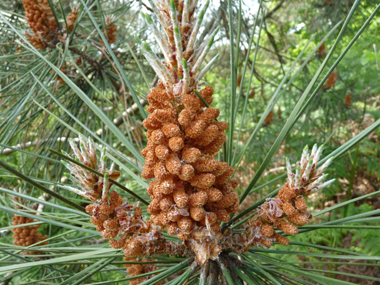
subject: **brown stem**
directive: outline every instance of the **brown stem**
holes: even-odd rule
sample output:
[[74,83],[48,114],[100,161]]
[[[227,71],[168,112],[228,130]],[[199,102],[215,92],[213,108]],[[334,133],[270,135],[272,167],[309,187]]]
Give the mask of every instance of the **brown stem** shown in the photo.
[[233,264],[230,259],[230,256],[227,254],[222,254],[224,253],[220,254],[220,258],[221,262],[228,271],[233,279],[234,280],[238,280],[242,283],[243,283],[241,279],[237,276],[235,272],[232,270]]
[[208,285],[215,285],[219,284],[218,280],[219,276],[219,273],[217,263],[214,261],[210,260],[208,261],[209,265],[209,276],[210,276]]
[[284,61],[282,57],[279,53],[279,52],[276,41],[273,35],[269,32],[267,28],[266,23],[264,23],[264,31],[265,31],[270,42],[274,50],[274,52],[278,58],[281,68],[282,72],[285,73],[283,67]]
[[90,56],[86,53],[74,47],[69,47],[69,50],[81,56],[81,57],[92,65],[97,67],[99,70],[101,66],[99,62]]
[[203,284],[206,284],[207,278],[209,274],[210,268],[210,260],[208,260],[206,264],[202,267],[202,271],[200,277],[200,278],[203,282]]
[[140,0],[139,2],[148,10],[153,13],[154,12],[153,9],[152,9],[148,6],[142,1]]
[[281,8],[285,1],[286,0],[281,0],[274,8],[265,15],[265,19],[272,17],[274,13],[275,12],[279,9]]
[[191,269],[190,275],[189,275],[187,280],[183,280],[186,282],[183,284],[186,284],[189,279],[194,273],[195,272],[199,269],[199,265],[197,261],[194,260],[191,265],[190,269]]

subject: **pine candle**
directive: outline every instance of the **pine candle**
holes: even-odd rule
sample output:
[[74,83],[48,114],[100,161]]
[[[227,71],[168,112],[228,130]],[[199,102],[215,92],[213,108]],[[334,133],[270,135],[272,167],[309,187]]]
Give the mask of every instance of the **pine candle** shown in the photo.
[[239,204],[238,193],[234,190],[238,185],[237,179],[229,181],[235,170],[225,162],[214,159],[226,140],[225,131],[229,125],[223,121],[217,121],[220,111],[208,105],[212,104],[214,89],[210,86],[203,88],[198,95],[194,92],[199,88],[200,80],[210,66],[206,65],[205,69],[199,72],[202,63],[213,42],[214,37],[218,29],[203,43],[196,44],[196,37],[210,1],[205,2],[199,13],[195,15],[197,1],[173,1],[164,1],[150,2],[165,35],[156,27],[149,15],[143,14],[155,37],[164,55],[164,61],[159,60],[149,46],[136,38],[141,45],[145,56],[160,79],[157,88],[152,88],[147,97],[149,104],[148,109],[149,117],[142,123],[147,130],[148,146],[140,153],[146,158],[142,178],[152,179],[147,190],[151,198],[148,210],[155,225],[165,228],[170,235],[176,235],[195,253],[198,264],[205,264],[209,258],[215,259],[223,248],[219,243],[222,236],[220,229],[220,222],[229,222],[229,214],[237,211]]

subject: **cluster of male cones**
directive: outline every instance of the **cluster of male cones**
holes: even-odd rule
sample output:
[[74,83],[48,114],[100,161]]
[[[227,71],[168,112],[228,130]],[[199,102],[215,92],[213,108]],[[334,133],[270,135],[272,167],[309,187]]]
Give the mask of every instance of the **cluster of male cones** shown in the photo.
[[235,170],[225,162],[219,161],[215,158],[226,139],[225,131],[229,125],[223,121],[217,121],[220,111],[209,106],[213,100],[213,88],[208,86],[198,92],[199,81],[210,67],[217,56],[206,65],[203,70],[199,70],[213,42],[217,29],[203,41],[195,41],[210,1],[206,1],[196,15],[197,1],[168,1],[160,0],[155,2],[149,1],[162,29],[157,28],[149,14],[142,14],[152,31],[164,57],[162,62],[147,44],[141,42],[136,36],[136,40],[140,45],[146,58],[160,79],[158,88],[152,88],[147,97],[149,104],[148,109],[149,115],[143,124],[147,131],[148,144],[141,154],[146,158],[142,178],[155,180],[150,182],[148,192],[152,200],[147,210],[152,215],[154,224],[167,230],[170,235],[176,235],[185,245],[193,251],[199,264],[205,264],[210,258],[215,259],[223,249],[219,243],[222,236],[220,229],[220,222],[228,222],[231,214],[237,211],[239,204],[238,193],[234,190],[238,185],[237,180],[229,180]]
[[[332,160],[327,161],[317,170],[317,165],[323,149],[314,146],[310,154],[306,147],[294,174],[288,161],[288,180],[276,198],[268,199],[247,222],[243,232],[221,231],[219,223],[230,221],[230,214],[237,212],[239,201],[236,189],[238,181],[230,178],[235,170],[225,162],[215,159],[226,139],[225,132],[228,126],[226,122],[218,121],[219,110],[208,106],[212,103],[214,90],[209,86],[201,89],[199,81],[215,60],[217,55],[199,72],[200,67],[208,52],[218,28],[203,43],[196,40],[209,0],[196,12],[197,0],[173,1],[149,0],[160,25],[160,30],[148,14],[143,14],[164,56],[164,60],[159,59],[149,46],[136,38],[145,56],[160,79],[157,88],[152,88],[147,97],[149,104],[147,110],[149,114],[143,123],[148,141],[147,147],[140,152],[146,159],[141,177],[150,181],[147,191],[152,200],[147,208],[150,218],[146,222],[142,217],[143,213],[139,205],[128,204],[114,191],[110,192],[111,179],[117,179],[121,173],[107,168],[104,150],[98,164],[94,143],[80,138],[80,150],[72,140],[70,143],[76,157],[80,162],[102,174],[98,175],[75,164],[64,163],[72,175],[73,180],[81,189],[66,187],[94,202],[85,209],[91,216],[91,221],[114,248],[123,248],[127,260],[161,254],[194,256],[199,265],[206,266],[211,259],[229,264],[228,251],[245,252],[251,245],[268,247],[274,242],[287,245],[289,240],[274,229],[292,235],[298,232],[297,226],[305,225],[312,216],[306,211],[305,197],[312,191],[322,189],[334,181],[323,182],[326,177],[323,172]],[[147,268],[138,266],[127,269],[131,275],[136,276],[136,272],[146,272]],[[178,237],[178,242],[167,240],[163,234],[163,230]]]
[[[155,225],[152,218],[146,221],[142,216],[143,212],[139,204],[132,205],[122,199],[122,197],[115,191],[109,191],[112,185],[111,181],[120,177],[120,172],[114,170],[113,164],[107,169],[105,151],[102,152],[99,162],[96,153],[96,149],[92,140],[87,141],[80,137],[80,144],[79,148],[71,139],[70,144],[78,161],[102,174],[101,176],[77,165],[64,162],[65,166],[70,170],[71,178],[76,185],[80,186],[81,190],[67,185],[67,189],[72,191],[87,198],[93,202],[86,207],[86,212],[91,216],[90,220],[101,234],[103,238],[109,239],[110,246],[116,249],[124,249],[125,261],[136,261],[135,257],[144,257],[156,254],[188,255],[188,251],[183,245],[165,239],[162,234],[162,230]],[[128,269],[129,277],[136,276],[142,272],[146,273],[155,268],[152,266],[144,266],[140,271],[140,267],[135,266]],[[152,276],[147,276],[138,280],[141,281],[149,279]]]
[[[325,83],[320,89],[327,90],[335,86],[337,80],[339,75],[338,74],[337,69],[334,69],[330,75],[328,77]],[[321,46],[318,49],[316,53],[316,56],[321,58],[325,58],[327,55],[327,51],[325,46],[325,42],[323,42]],[[345,104],[346,106],[346,102],[345,100]]]
[[334,69],[331,74],[330,74],[326,80],[325,84],[320,89],[327,90],[335,86],[336,82],[338,78],[338,73],[336,69]]
[[[20,246],[29,247],[37,243],[40,245],[47,245],[49,241],[41,242],[47,239],[47,235],[43,235],[39,233],[39,229],[41,225],[29,225],[27,226],[23,226],[17,227],[12,229],[13,233],[12,239],[13,237],[13,244]],[[27,217],[14,214],[12,218],[12,225],[17,226],[34,222],[34,219]],[[26,251],[20,253],[26,255],[32,255],[41,254],[41,252],[33,251]],[[17,209],[21,210],[24,208],[18,204],[16,204],[13,206]],[[18,197],[14,197],[15,201],[21,202]]]
[[[116,42],[116,32],[117,30],[115,25],[111,23],[114,21],[114,17],[109,15],[108,14],[105,18],[105,23],[107,27],[107,29],[103,31],[104,36],[107,38],[108,35],[108,40],[109,44]],[[101,43],[104,43],[103,40],[100,40]]]
[[274,119],[273,117],[274,115],[273,109],[272,112],[271,110],[265,119],[264,122],[264,126],[268,126],[273,123]]
[[26,19],[29,27],[33,32],[33,36],[26,31],[26,35],[30,43],[36,48],[42,50],[47,48],[48,44],[57,41],[58,31],[58,25],[54,16],[47,0],[23,0],[23,4],[25,9]]
[[[157,270],[157,269],[156,265],[152,264],[126,264],[123,266],[127,267],[127,272],[129,273],[128,277],[132,277],[151,272]],[[141,283],[149,278],[144,277],[140,277],[130,281],[129,285],[136,285]],[[126,260],[131,261],[137,261],[137,259],[133,258],[126,258]],[[159,285],[163,284],[163,281],[155,283],[155,285]],[[150,259],[146,259],[148,260],[143,260],[146,261],[154,261]]]
[[346,108],[350,108],[352,105],[352,97],[350,89],[346,94],[344,100],[344,104]]
[[[62,29],[61,30],[49,4],[48,0],[23,0],[24,10],[25,8],[26,21],[33,34],[28,31],[25,31],[26,38],[37,50],[45,50],[48,48],[55,48],[56,44],[60,42],[65,45],[68,35],[73,32],[76,25],[80,10],[77,4],[71,6],[71,11],[67,16]],[[103,33],[108,39],[109,43],[114,43],[116,40],[116,26],[112,22],[115,18],[109,15],[105,16],[106,27]],[[76,48],[71,48],[69,49],[80,56],[76,60],[77,64],[87,60],[91,64],[94,60],[84,52]],[[65,63],[61,68],[62,72],[67,75],[69,74],[68,70],[69,64]],[[57,81],[61,84],[65,81],[61,78],[57,76]],[[70,74],[75,74],[76,69],[75,66],[71,66],[72,71]],[[99,42],[103,44],[102,40]]]
[[[331,158],[318,168],[317,165],[322,155],[323,145],[318,148],[315,144],[310,153],[307,146],[304,148],[301,159],[296,166],[295,173],[293,173],[288,159],[286,160],[287,176],[287,181],[279,191],[275,198],[268,198],[262,205],[258,207],[255,214],[247,221],[243,232],[235,233],[231,231],[223,236],[222,242],[224,249],[233,248],[239,252],[246,252],[251,246],[260,247],[270,247],[275,242],[284,245],[289,245],[289,239],[278,232],[281,231],[287,235],[294,235],[298,233],[298,228],[308,223],[312,216],[307,210],[307,205],[305,199],[310,193],[320,190],[328,186],[336,180],[334,179],[324,182],[327,176],[324,172],[331,162]],[[274,228],[277,228],[277,233]]]
[[[63,29],[60,32],[59,26],[50,6],[48,0],[23,0],[23,3],[25,11],[26,21],[33,34],[30,34],[27,30],[25,33],[29,41],[36,49],[43,50],[56,44],[60,41],[64,43],[67,36],[69,34],[73,31],[76,24],[79,13],[79,6],[76,4],[71,6],[71,12],[67,15]],[[108,35],[109,43],[114,43],[116,40],[116,26],[112,22],[114,17],[106,15],[105,20],[106,28],[103,33]]]
[[[235,170],[225,162],[220,162],[214,158],[226,139],[224,131],[228,125],[224,122],[216,121],[220,110],[204,106],[201,100],[194,94],[183,94],[180,99],[176,99],[162,88],[152,88],[148,96],[150,114],[143,124],[147,131],[148,144],[141,154],[146,158],[142,176],[146,179],[156,179],[151,181],[147,190],[151,198],[151,203],[147,210],[152,215],[154,224],[165,228],[170,235],[175,235],[194,251],[200,264],[204,264],[209,258],[215,258],[222,249],[218,243],[221,236],[219,222],[228,222],[230,218],[229,214],[237,212],[239,201],[237,193],[234,189],[238,186],[237,180],[229,180]],[[199,92],[204,100],[211,102],[213,90],[210,86]]]

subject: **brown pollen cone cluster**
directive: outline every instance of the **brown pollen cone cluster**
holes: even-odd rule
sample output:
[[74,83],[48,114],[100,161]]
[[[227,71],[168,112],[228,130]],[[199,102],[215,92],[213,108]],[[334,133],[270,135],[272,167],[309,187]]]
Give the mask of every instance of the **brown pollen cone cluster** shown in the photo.
[[[47,235],[43,236],[38,232],[40,225],[34,225],[28,226],[20,227],[12,229],[13,233],[14,233],[12,237],[14,241],[13,240],[14,245],[27,247],[47,239]],[[16,215],[14,215],[12,219],[13,223],[12,224],[13,226],[25,224],[33,222],[32,218]],[[40,254],[39,252],[33,251],[23,252],[20,254],[29,255]],[[46,241],[38,245],[45,245],[49,243]]]
[[316,53],[316,56],[323,58],[325,58],[327,54],[326,47],[325,48],[325,43],[324,41],[318,49]]
[[[91,215],[90,221],[101,234],[103,238],[109,239],[110,246],[116,249],[123,249],[125,256],[129,257],[148,256],[157,253],[184,254],[184,247],[173,243],[164,239],[152,220],[144,221],[142,215],[142,209],[137,205],[131,205],[126,202],[124,203],[122,197],[115,191],[111,191],[109,199],[104,193],[110,191],[102,189],[102,199],[95,199],[95,203],[91,204],[86,207],[86,212]],[[106,182],[106,189],[112,186]],[[116,178],[114,174],[113,178]]]
[[275,231],[275,227],[279,230],[288,235],[294,235],[298,233],[298,228],[308,223],[312,216],[307,210],[307,205],[305,199],[311,192],[320,190],[334,182],[335,179],[325,182],[324,181],[327,176],[323,172],[331,162],[331,159],[327,160],[320,168],[316,167],[322,153],[323,146],[318,148],[315,144],[310,154],[307,147],[303,150],[301,161],[297,163],[295,175],[291,170],[291,165],[287,159],[288,180],[280,190],[275,198],[268,198],[257,210],[256,214],[247,221],[244,232],[234,233],[231,231],[223,237],[222,243],[225,248],[232,248],[241,252],[245,252],[252,246],[256,246],[270,247],[274,241],[282,245],[289,245],[288,238]]
[[30,35],[27,31],[26,35],[30,43],[36,48],[42,50],[47,48],[47,43],[55,41],[57,34],[58,29],[58,25],[55,19],[47,0],[23,0],[27,21],[29,28],[33,31],[34,35]]
[[79,6],[75,5],[72,8],[72,12],[67,16],[66,21],[67,25],[68,33],[71,33],[73,30],[77,20],[79,11]]
[[328,77],[325,83],[326,84],[321,87],[321,88],[325,90],[327,90],[335,86],[336,82],[338,78],[338,74],[336,68]]
[[[70,170],[74,183],[79,186],[82,190],[72,187],[68,187],[67,189],[87,198],[94,203],[86,206],[86,212],[91,215],[90,221],[101,234],[103,238],[109,239],[110,246],[116,249],[124,249],[125,260],[130,261],[138,257],[144,258],[155,254],[184,255],[188,255],[189,253],[185,246],[165,239],[162,234],[160,229],[153,223],[152,219],[146,221],[142,218],[143,213],[139,204],[133,205],[123,201],[122,197],[115,191],[109,191],[113,184],[110,179],[116,179],[120,176],[120,172],[113,170],[113,165],[108,169],[106,163],[106,158],[104,150],[98,163],[95,146],[92,140],[86,141],[80,137],[80,148],[70,139],[70,144],[74,152],[76,158],[85,165],[103,174],[104,177],[89,171],[76,164],[64,163],[66,167]],[[143,268],[144,273],[153,268],[151,265]],[[129,273],[138,272],[137,267],[133,267]],[[152,277],[148,275],[148,279]]]
[[[106,16],[105,18],[105,22],[107,26],[106,32],[105,30],[103,33],[106,38],[108,34],[108,40],[109,44],[116,42],[116,30],[117,30],[115,25],[113,24],[111,24],[113,20],[113,17],[111,16]],[[101,43],[104,44],[103,40],[100,40]]]
[[267,126],[268,126],[273,123],[274,120],[273,115],[274,117],[274,113],[275,112],[271,111],[270,112],[267,116],[264,121],[264,125]]
[[[257,245],[266,247],[270,247],[275,240],[278,244],[289,245],[289,239],[280,234],[275,232],[274,227],[288,235],[294,235],[298,233],[298,228],[307,224],[312,217],[312,215],[306,211],[307,207],[306,201],[302,195],[297,195],[295,189],[288,186],[288,182],[281,188],[276,198],[267,200],[263,205],[259,207],[258,214],[256,215],[247,222],[246,229],[254,229],[259,232],[256,233],[257,238],[252,241]],[[247,245],[242,251],[246,251],[252,244]]]
[[[207,108],[197,96],[193,93],[183,95],[181,99],[176,99],[169,93],[165,91],[164,86],[160,83],[157,88],[152,88],[147,97],[150,104],[147,109],[150,114],[143,124],[147,131],[148,145],[141,153],[146,159],[142,175],[143,179],[156,179],[151,181],[147,190],[151,198],[151,203],[147,208],[155,225],[166,228],[170,235],[177,235],[179,239],[184,240],[186,246],[191,247],[196,254],[198,263],[203,264],[209,258],[217,257],[222,247],[218,244],[220,237],[220,222],[228,222],[230,218],[229,214],[236,212],[239,205],[238,193],[234,190],[238,185],[237,180],[229,180],[235,170],[225,162],[220,162],[214,158],[225,141],[226,137],[224,132],[228,126],[227,122],[216,121],[220,111],[211,107]],[[208,104],[212,103],[213,87],[207,87],[200,91],[201,95]]]
[[344,102],[344,104],[346,108],[350,108],[352,104],[352,97],[351,92],[348,92],[345,97]]
[[[123,266],[127,267],[127,272],[130,274],[125,277],[133,277],[142,274],[151,272],[157,270],[157,269],[156,265],[152,264],[133,264],[135,265],[130,264],[126,264]],[[144,276],[146,277],[141,277],[133,280],[128,284],[132,285],[136,285],[142,283],[152,277],[150,276]],[[136,259],[132,258],[125,258],[125,260],[132,261],[137,261]],[[163,281],[155,283],[155,285],[159,285],[163,284]],[[147,260],[143,260],[146,261],[154,261],[149,259]]]
[[[57,80],[59,88],[60,87],[60,85],[61,87],[64,82],[64,80],[59,76],[57,76]],[[66,75],[68,74],[66,67],[66,63],[64,66],[63,64],[60,70]],[[54,71],[53,69],[48,73],[52,74]]]

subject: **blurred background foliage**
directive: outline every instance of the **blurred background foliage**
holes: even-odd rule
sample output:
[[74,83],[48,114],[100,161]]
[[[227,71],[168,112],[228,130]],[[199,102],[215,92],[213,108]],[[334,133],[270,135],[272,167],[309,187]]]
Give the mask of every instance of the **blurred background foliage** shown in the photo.
[[[74,130],[87,135],[96,135],[115,150],[115,156],[131,172],[123,171],[121,179],[129,188],[146,197],[145,188],[135,180],[142,162],[133,156],[131,148],[121,142],[92,108],[75,93],[30,46],[25,45],[24,32],[27,28],[22,0],[2,0],[0,7],[0,158],[22,173],[75,202],[85,206],[84,200],[62,189],[62,185],[67,181],[62,164],[47,148],[69,151],[68,138],[78,137]],[[266,12],[258,46],[259,28],[255,30],[253,45],[247,64],[250,72],[256,49],[257,55],[251,87],[248,91],[249,71],[242,79],[243,68],[258,6],[255,0],[244,0],[242,4],[242,21],[239,56],[237,60],[239,105],[235,126],[242,133],[234,138],[236,149],[240,150],[255,128],[273,94],[297,57],[312,37],[311,41],[289,79],[301,64],[305,66],[276,103],[238,166],[235,176],[241,183],[241,190],[247,187],[303,92],[333,44],[338,32],[338,28],[306,63],[306,58],[333,27],[346,17],[354,1],[350,0],[294,0],[262,1]],[[40,53],[66,74],[114,124],[136,149],[142,149],[146,142],[142,125],[144,117],[132,98],[137,97],[144,107],[149,88],[158,82],[153,71],[145,61],[133,37],[137,35],[159,51],[138,12],[150,9],[147,1],[107,0],[87,0],[87,6],[105,35],[105,16],[112,15],[112,22],[116,27],[116,41],[110,45],[127,78],[127,82],[102,40],[91,19],[81,5],[75,31],[59,42]],[[285,156],[295,163],[305,145],[325,144],[325,154],[333,151],[380,118],[379,79],[380,19],[377,15],[322,87],[288,134],[257,184],[264,186],[246,199],[239,211],[243,210],[280,186],[285,179],[278,179],[274,183],[266,184],[285,172]],[[308,202],[316,211],[379,190],[380,160],[380,130],[376,130],[355,147],[337,159],[329,168],[330,177],[338,181],[321,193],[313,195]],[[205,77],[206,84],[214,87],[215,92],[213,106],[221,109],[221,117],[227,120],[229,116],[230,77],[227,0],[213,0],[201,38],[220,24],[221,28],[209,57],[219,53],[219,58]],[[348,229],[332,230],[327,228],[304,233],[292,238],[292,250],[304,250],[303,242],[315,244],[323,247],[307,248],[310,253],[327,253],[323,246],[344,248],[359,253],[375,256],[380,254],[379,231],[372,229]],[[302,259],[305,270],[317,269],[328,276],[359,284],[380,284],[370,279],[365,281],[349,274],[380,278],[380,269],[358,261],[349,266],[333,258],[270,254],[286,261]],[[362,1],[327,66],[338,57],[377,6],[378,1]],[[359,214],[380,208],[379,194],[316,218],[314,224]],[[45,224],[40,228],[53,238],[62,234],[71,244],[103,247],[96,236],[83,236],[81,232],[70,232],[55,224]],[[11,189],[38,198],[42,192],[0,168],[0,187]],[[59,23],[63,28],[75,1],[49,1]],[[121,271],[104,271],[92,280],[115,279],[126,274]],[[1,251],[12,242],[11,231],[1,230]],[[1,210],[0,219],[3,228],[11,225],[11,214]],[[24,284],[26,278],[21,275],[11,280],[12,284]],[[4,194],[1,204],[7,206],[11,204],[11,197]],[[63,215],[59,210],[46,206],[45,211],[53,216],[55,211]],[[237,1],[233,1],[234,20],[238,18]],[[71,265],[73,271],[80,271],[85,265]],[[243,105],[246,109],[245,119],[241,122]],[[380,225],[375,219],[370,225]],[[65,256],[54,252],[54,257]],[[312,262],[328,260],[324,263]]]

